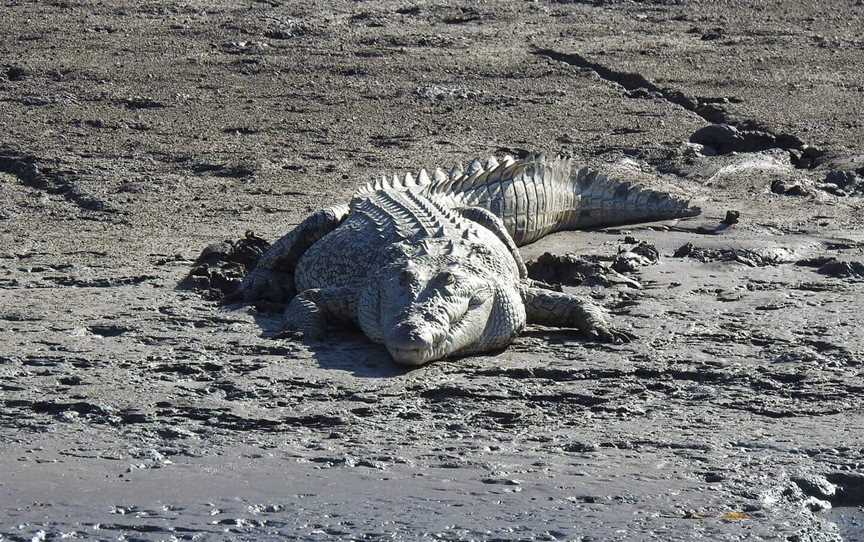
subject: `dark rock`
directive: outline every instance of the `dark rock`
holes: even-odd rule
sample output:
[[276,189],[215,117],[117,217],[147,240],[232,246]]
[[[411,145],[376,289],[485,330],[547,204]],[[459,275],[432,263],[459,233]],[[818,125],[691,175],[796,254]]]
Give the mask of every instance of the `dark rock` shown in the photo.
[[821,476],[809,474],[807,475],[792,477],[791,481],[795,483],[806,495],[829,500],[837,494],[837,487],[825,478]]
[[779,179],[772,182],[771,187],[772,192],[780,195],[797,196],[814,196],[816,192],[812,189],[798,182]]
[[720,39],[724,36],[724,30],[721,28],[714,28],[702,33],[700,40],[705,41],[711,41],[715,40]]
[[688,256],[692,253],[694,249],[694,245],[688,242],[680,247],[673,253],[673,257],[680,258]]
[[799,260],[794,265],[810,267],[814,267],[818,268],[830,262],[836,261],[836,258],[828,256],[820,256],[816,257]]
[[122,104],[129,109],[154,109],[168,107],[164,103],[148,97],[137,96],[122,100]]
[[728,210],[725,217],[721,223],[727,225],[733,225],[738,223],[740,216],[740,212],[735,210]]

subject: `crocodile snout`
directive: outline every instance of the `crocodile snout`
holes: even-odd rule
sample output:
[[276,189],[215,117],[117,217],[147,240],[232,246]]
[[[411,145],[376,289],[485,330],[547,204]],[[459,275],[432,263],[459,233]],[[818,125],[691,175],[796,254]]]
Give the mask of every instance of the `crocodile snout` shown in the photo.
[[428,361],[429,355],[436,350],[436,337],[430,327],[411,323],[399,323],[385,336],[385,345],[396,362],[411,365],[418,365]]
[[431,330],[426,326],[421,326],[409,323],[401,323],[394,327],[390,333],[386,336],[386,345],[402,349],[427,349],[433,347],[435,338]]

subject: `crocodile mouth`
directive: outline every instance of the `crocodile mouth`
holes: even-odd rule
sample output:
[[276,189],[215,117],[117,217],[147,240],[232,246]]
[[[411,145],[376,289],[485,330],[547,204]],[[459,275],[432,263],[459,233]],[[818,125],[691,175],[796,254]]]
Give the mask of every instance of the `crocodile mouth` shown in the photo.
[[436,355],[436,349],[432,348],[418,348],[414,349],[388,346],[387,348],[391,356],[396,363],[412,366],[419,366],[444,356],[442,355]]

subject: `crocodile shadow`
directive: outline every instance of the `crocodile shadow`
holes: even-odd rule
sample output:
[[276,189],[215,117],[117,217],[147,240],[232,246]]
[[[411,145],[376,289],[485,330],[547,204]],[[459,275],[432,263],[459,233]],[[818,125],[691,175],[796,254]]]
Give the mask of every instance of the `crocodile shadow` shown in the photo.
[[[395,364],[386,350],[382,345],[372,343],[361,331],[352,329],[342,330],[330,330],[322,340],[306,340],[300,337],[280,336],[281,326],[281,313],[261,313],[254,316],[255,321],[261,330],[263,337],[276,341],[284,341],[302,345],[309,350],[322,369],[345,371],[358,378],[388,378],[407,374],[412,368]],[[239,305],[225,306],[225,310],[235,310]]]

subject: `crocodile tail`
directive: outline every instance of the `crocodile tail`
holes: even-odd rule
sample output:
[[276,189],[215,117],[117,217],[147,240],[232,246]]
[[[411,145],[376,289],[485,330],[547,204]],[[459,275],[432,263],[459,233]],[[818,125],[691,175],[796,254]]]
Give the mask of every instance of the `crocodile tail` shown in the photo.
[[[592,228],[673,219],[698,215],[702,211],[685,198],[650,188],[643,184],[619,180],[614,177],[645,178],[637,172],[624,172],[610,176],[576,164],[569,158],[559,157],[548,159],[542,154],[533,154],[519,160],[507,157],[486,172],[444,187],[456,201],[466,206],[477,206],[485,208],[500,218],[517,245],[522,246],[537,240],[554,231]],[[433,183],[432,190],[439,188]]]
[[696,216],[701,213],[701,209],[686,198],[672,193],[653,189],[644,185],[612,177],[586,167],[573,167],[570,172],[570,183],[574,198],[571,207],[563,210],[560,220],[560,229],[577,229],[621,225],[657,221]]

